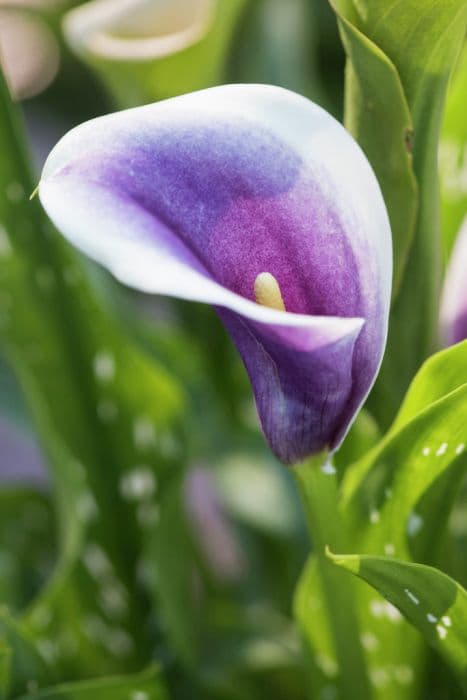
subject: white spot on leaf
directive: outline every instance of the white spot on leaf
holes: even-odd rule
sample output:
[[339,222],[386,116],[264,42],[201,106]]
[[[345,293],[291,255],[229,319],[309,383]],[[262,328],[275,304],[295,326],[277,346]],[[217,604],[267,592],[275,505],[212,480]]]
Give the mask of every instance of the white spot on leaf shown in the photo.
[[446,638],[448,631],[443,625],[439,624],[436,627],[437,633],[441,640],[443,640]]
[[146,500],[151,498],[155,493],[157,486],[156,479],[150,467],[144,466],[139,466],[123,476],[120,482],[120,492],[125,499],[132,501]]
[[410,537],[415,536],[419,532],[423,525],[423,518],[418,514],[414,510],[410,515],[407,522],[407,532]]
[[440,446],[436,452],[436,456],[443,456],[446,452],[448,447],[448,443],[444,442],[440,445]]
[[411,602],[415,605],[419,605],[419,599],[407,588],[405,588],[404,591],[407,596]]
[[135,418],[133,425],[133,438],[135,446],[138,449],[143,450],[154,446],[156,441],[156,434],[155,427],[150,418],[143,416]]
[[392,622],[397,623],[401,622],[403,618],[401,614],[397,608],[387,601],[377,599],[373,599],[370,603],[370,610],[372,615],[376,618],[385,618]]
[[121,585],[116,585],[113,582],[112,584],[102,588],[100,595],[101,604],[105,612],[111,617],[121,617],[125,615],[128,609],[127,597],[125,591]]
[[379,642],[376,636],[371,632],[366,632],[361,635],[361,642],[364,648],[368,651],[375,651],[379,646]]
[[413,682],[414,678],[414,673],[412,669],[407,665],[403,665],[397,666],[393,669],[394,678],[399,684],[404,685],[409,685]]
[[370,679],[373,686],[377,688],[383,688],[389,684],[390,680],[390,676],[387,669],[380,667],[376,667],[370,670]]
[[86,548],[83,554],[83,561],[90,574],[96,578],[108,575],[112,570],[112,565],[110,560],[102,548],[98,544],[91,543]]
[[133,650],[134,644],[132,639],[125,630],[112,628],[104,641],[103,639],[105,645],[111,653],[121,657],[129,656]]
[[42,657],[47,663],[53,663],[56,659],[58,655],[58,650],[56,644],[52,640],[43,638],[45,639],[38,639],[36,642],[37,649],[39,653]]
[[319,667],[323,674],[329,677],[335,677],[338,672],[338,666],[335,660],[330,657],[323,654],[317,654],[315,657],[315,664]]
[[113,356],[109,351],[102,350],[95,355],[93,363],[94,373],[97,380],[103,383],[111,381],[115,375],[115,360]]

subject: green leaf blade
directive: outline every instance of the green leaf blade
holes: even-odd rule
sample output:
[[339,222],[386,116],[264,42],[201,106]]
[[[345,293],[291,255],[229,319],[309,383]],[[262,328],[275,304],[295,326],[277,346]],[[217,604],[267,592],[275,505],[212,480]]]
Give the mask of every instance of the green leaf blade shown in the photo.
[[457,235],[467,211],[467,179],[465,174],[467,170],[467,121],[465,117],[465,96],[467,92],[467,46],[465,46],[451,84],[448,94],[440,148],[440,162],[442,215],[442,229],[445,258],[449,257]]
[[[344,16],[340,16],[339,23],[342,38],[348,59],[346,77],[345,125],[358,141],[373,166],[384,196],[390,218],[393,237],[394,267],[394,282],[393,295],[397,297],[414,234],[418,203],[418,185],[413,171],[410,139],[413,132],[412,118],[396,68],[382,51],[350,22]],[[373,128],[378,123],[378,129]]]
[[22,700],[98,700],[145,700],[169,700],[159,669],[155,668],[132,677],[121,677],[109,678],[65,684],[36,692],[30,692]]
[[331,560],[338,566],[342,567],[364,580],[377,590],[393,605],[397,607],[404,616],[423,636],[427,642],[439,652],[458,675],[464,687],[467,688],[467,593],[459,584],[442,572],[432,567],[381,557],[350,555],[346,556],[330,555]]

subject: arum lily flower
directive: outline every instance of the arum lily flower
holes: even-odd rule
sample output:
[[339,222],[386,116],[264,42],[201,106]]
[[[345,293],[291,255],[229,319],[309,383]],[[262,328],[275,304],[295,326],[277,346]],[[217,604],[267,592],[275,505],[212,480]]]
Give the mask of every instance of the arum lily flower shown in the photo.
[[70,41],[78,51],[88,50],[109,58],[133,60],[166,56],[171,53],[185,49],[200,40],[207,30],[212,19],[213,0],[197,0],[189,2],[185,0],[119,0],[94,0],[69,13],[65,23]]
[[18,9],[24,5],[24,10],[46,8],[50,3],[34,3],[30,1],[21,4],[8,2],[6,4],[0,0],[0,65],[5,74],[12,94],[16,100],[29,98],[39,94],[48,87],[55,77],[58,71],[60,62],[60,53],[58,43],[44,20],[30,12]]
[[219,87],[96,119],[71,130],[56,146],[46,162],[39,190],[43,205],[58,228],[73,243],[109,269],[120,281],[139,290],[208,303],[216,308],[243,359],[252,384],[264,433],[273,451],[285,463],[294,463],[325,449],[334,450],[340,444],[373,383],[381,361],[387,333],[392,267],[391,235],[386,209],[375,177],[362,151],[339,123],[309,100],[280,88],[255,84]]
[[219,83],[233,32],[246,0],[92,0],[69,11],[64,19],[64,33],[71,48],[98,72],[123,106],[170,97]]
[[467,279],[466,275],[467,261],[467,217],[465,217],[454,246],[447,271],[443,291],[441,307],[441,330],[444,343],[449,346],[467,339]]

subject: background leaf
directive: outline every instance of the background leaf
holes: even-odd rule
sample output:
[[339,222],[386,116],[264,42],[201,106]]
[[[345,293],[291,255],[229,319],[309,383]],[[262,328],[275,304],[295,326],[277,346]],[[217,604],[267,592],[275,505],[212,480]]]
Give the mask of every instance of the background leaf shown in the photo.
[[[394,280],[393,297],[397,296],[414,235],[418,202],[417,182],[413,171],[411,142],[413,130],[412,118],[397,70],[388,57],[370,40],[341,14],[340,21],[341,34],[348,59],[346,74],[345,125],[358,141],[372,164],[381,187],[390,217],[393,237],[394,267]],[[375,123],[380,127],[376,131]]]
[[[33,188],[22,151],[13,111],[3,82],[0,86],[0,144],[2,151],[0,166],[0,187],[9,194],[0,201],[0,220],[3,244],[0,259],[0,342],[20,382],[52,470],[52,487],[56,496],[59,527],[59,566],[53,584],[37,604],[46,610],[38,629],[32,609],[21,626],[29,638],[39,645],[41,640],[69,634],[80,617],[93,615],[92,609],[103,605],[101,595],[95,595],[95,587],[109,589],[109,580],[98,571],[84,573],[80,559],[90,547],[112,572],[111,588],[120,588],[125,601],[124,619],[117,621],[121,639],[126,638],[124,654],[102,654],[102,634],[94,632],[94,653],[86,652],[86,646],[72,642],[74,658],[65,662],[62,679],[73,677],[78,665],[82,676],[139,668],[150,656],[149,594],[137,575],[145,529],[152,524],[147,513],[155,507],[157,487],[163,488],[163,475],[170,466],[179,463],[183,453],[176,425],[183,409],[183,393],[175,381],[144,352],[129,341],[89,284],[82,262],[45,221],[37,200],[29,202],[26,196]],[[103,611],[107,621],[99,616],[101,631],[111,625],[113,612]],[[13,678],[12,686],[18,689],[27,684],[29,676]],[[52,678],[57,660],[51,653],[47,661]],[[21,664],[12,667],[21,674]],[[118,635],[114,629],[111,644]]]
[[65,700],[110,700],[166,700],[167,696],[160,673],[157,668],[131,677],[112,678],[57,686],[37,693],[31,692],[25,697],[29,700],[46,700],[50,699]]
[[55,560],[56,549],[54,520],[49,496],[29,488],[6,486],[0,492],[0,599],[3,605],[7,605],[11,611],[20,611],[36,595],[49,576]]
[[442,213],[442,228],[445,257],[448,258],[457,235],[467,211],[467,125],[465,117],[465,96],[467,92],[467,44],[463,50],[449,90],[440,146],[440,164]]

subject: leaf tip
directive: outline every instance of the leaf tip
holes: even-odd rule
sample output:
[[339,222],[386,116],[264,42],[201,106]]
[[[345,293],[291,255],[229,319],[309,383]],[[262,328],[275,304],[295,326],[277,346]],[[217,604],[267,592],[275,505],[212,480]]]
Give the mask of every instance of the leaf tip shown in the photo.
[[358,574],[360,566],[360,557],[357,555],[352,555],[334,554],[331,550],[329,546],[326,546],[325,551],[326,557],[330,560],[336,565],[346,569],[350,571],[355,574]]

